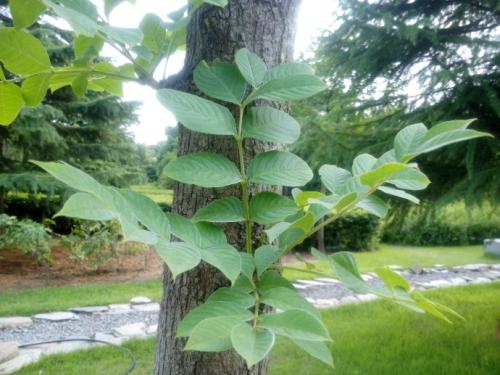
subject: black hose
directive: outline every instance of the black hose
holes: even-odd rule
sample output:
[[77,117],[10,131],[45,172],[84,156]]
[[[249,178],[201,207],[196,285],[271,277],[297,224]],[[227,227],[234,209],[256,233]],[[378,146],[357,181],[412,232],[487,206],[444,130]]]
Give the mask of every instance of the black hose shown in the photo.
[[130,349],[122,346],[111,343],[106,341],[93,339],[83,338],[76,338],[74,339],[62,339],[49,341],[45,341],[25,344],[22,344],[17,347],[21,348],[25,348],[47,344],[66,342],[80,341],[87,342],[92,342],[105,344],[113,346],[127,353],[131,360],[131,364],[123,374],[123,375],[127,375],[131,373],[136,366],[136,358]]

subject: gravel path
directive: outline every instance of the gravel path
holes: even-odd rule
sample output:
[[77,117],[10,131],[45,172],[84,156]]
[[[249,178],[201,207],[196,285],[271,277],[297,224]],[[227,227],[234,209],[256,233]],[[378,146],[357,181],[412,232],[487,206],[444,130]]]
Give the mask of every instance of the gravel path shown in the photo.
[[[158,319],[158,311],[159,307],[157,303],[149,303],[142,306],[149,306],[150,311],[136,311],[141,305],[122,305],[117,309],[108,309],[107,311],[88,314],[75,314],[74,320],[58,321],[50,321],[38,319],[34,316],[32,325],[0,329],[0,341],[15,341],[21,344],[49,340],[54,340],[68,338],[93,338],[96,333],[106,334],[124,337],[128,333],[122,334],[114,333],[115,329],[137,323],[144,323],[142,330],[131,330],[129,336],[144,336],[154,334]],[[472,265],[450,268],[441,267],[419,270],[423,273],[416,274],[410,270],[400,271],[409,280],[413,287],[421,289],[491,282],[500,280],[500,264],[495,265]],[[369,295],[356,295],[335,280],[322,278],[314,280],[297,280],[294,284],[302,294],[318,307],[330,307],[347,303],[352,303],[374,299]],[[371,273],[362,275],[369,283],[377,284],[381,282]]]

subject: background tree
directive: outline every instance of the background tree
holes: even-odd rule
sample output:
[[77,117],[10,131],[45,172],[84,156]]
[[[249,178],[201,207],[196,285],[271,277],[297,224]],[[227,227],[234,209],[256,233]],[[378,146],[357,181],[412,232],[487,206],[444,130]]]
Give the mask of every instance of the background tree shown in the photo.
[[314,58],[318,74],[330,82],[330,91],[312,99],[304,106],[296,105],[297,114],[306,123],[303,136],[295,149],[315,166],[328,160],[347,167],[357,153],[369,151],[376,154],[385,148],[394,134],[405,125],[420,122],[431,124],[451,118],[478,118],[477,128],[490,132],[497,137],[471,141],[465,146],[454,146],[422,157],[419,161],[430,173],[432,186],[418,196],[423,199],[440,198],[441,204],[465,197],[470,204],[488,200],[498,200],[500,196],[500,145],[498,138],[500,131],[499,70],[500,46],[498,35],[500,12],[496,1],[442,0],[430,1],[382,0],[371,2],[355,0],[341,0],[333,31],[326,32],[319,40]]

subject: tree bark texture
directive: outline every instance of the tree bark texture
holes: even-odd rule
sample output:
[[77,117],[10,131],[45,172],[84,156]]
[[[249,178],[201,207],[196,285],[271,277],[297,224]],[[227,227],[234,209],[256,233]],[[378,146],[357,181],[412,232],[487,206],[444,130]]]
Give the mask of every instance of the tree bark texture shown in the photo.
[[[192,72],[201,59],[210,63],[216,59],[233,62],[235,52],[240,48],[245,47],[262,57],[266,64],[271,67],[291,60],[295,35],[295,23],[300,0],[230,0],[228,6],[223,9],[205,5],[195,12],[188,27],[186,60],[183,71],[163,84],[180,90],[199,94],[192,82]],[[261,375],[267,373],[267,360],[249,370],[242,359],[232,350],[218,354],[182,351],[187,340],[175,337],[178,324],[190,310],[204,302],[211,293],[220,287],[228,284],[227,280],[216,270],[210,266],[202,264],[195,269],[179,276],[173,281],[168,270],[164,271],[164,290],[159,323],[155,371],[155,375],[223,375]],[[236,185],[222,189],[207,189],[178,183],[175,188],[173,206],[173,211],[190,218],[200,208],[215,199],[229,195],[239,194],[240,186]],[[179,155],[202,151],[209,151],[225,155],[235,162],[238,160],[235,140],[231,137],[212,136],[193,132],[181,126],[179,132]],[[224,227],[230,242],[242,250],[244,241],[244,226],[237,224]],[[245,142],[246,161],[259,153],[279,146],[249,140]],[[254,186],[250,189],[252,193],[261,188]],[[256,235],[259,229],[255,228]]]

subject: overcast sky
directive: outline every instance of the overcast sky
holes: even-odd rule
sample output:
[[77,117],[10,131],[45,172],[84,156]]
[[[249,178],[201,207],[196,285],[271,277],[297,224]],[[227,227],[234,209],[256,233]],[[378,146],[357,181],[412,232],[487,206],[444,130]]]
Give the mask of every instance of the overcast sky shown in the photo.
[[[140,121],[138,125],[131,128],[137,142],[151,145],[166,139],[165,128],[171,126],[175,126],[175,118],[157,102],[153,90],[144,86],[132,83],[126,83],[124,89],[124,99],[136,101],[142,103],[139,113]],[[309,51],[315,37],[323,30],[331,26],[332,14],[337,2],[336,0],[303,0],[299,13],[297,36],[295,48],[296,56]],[[144,14],[151,12],[160,15],[163,19],[166,14],[179,8],[186,3],[182,0],[137,0],[134,6],[125,1],[113,11],[110,17],[110,23],[115,26],[130,27],[138,26]],[[183,63],[183,54],[179,53],[169,60],[168,74],[173,74],[180,70]],[[103,54],[113,58],[117,64],[126,62],[120,59],[112,49],[106,47]],[[156,71],[160,72],[164,69],[160,68]]]

